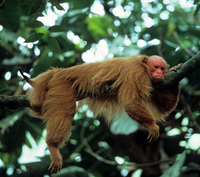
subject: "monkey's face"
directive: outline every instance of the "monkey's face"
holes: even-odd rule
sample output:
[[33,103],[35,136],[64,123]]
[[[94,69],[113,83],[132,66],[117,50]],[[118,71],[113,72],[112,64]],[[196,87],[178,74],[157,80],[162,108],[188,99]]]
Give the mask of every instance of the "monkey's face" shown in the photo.
[[149,69],[149,72],[152,77],[153,82],[159,82],[163,80],[164,76],[164,74],[166,67],[167,64],[166,63],[161,57],[157,56],[154,56],[150,57],[147,64]]

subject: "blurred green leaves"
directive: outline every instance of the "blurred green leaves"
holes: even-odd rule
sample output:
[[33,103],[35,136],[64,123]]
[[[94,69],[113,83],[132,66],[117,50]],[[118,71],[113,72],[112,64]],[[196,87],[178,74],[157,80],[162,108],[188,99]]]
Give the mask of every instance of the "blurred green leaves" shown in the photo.
[[86,20],[88,26],[88,30],[91,32],[94,37],[97,35],[103,37],[108,37],[109,35],[109,29],[111,34],[112,34],[114,26],[112,24],[112,18],[111,18],[108,16],[107,15],[103,16],[104,17],[93,15],[95,16],[89,17],[87,17]]
[[[67,67],[83,63],[83,55],[92,60],[103,58],[105,50],[108,58],[134,55],[140,53],[150,55],[162,55],[171,66],[187,61],[192,56],[189,54],[195,54],[200,50],[199,37],[200,32],[199,21],[200,0],[195,0],[194,5],[188,1],[181,2],[161,1],[152,1],[148,3],[141,1],[113,1],[75,0],[63,1],[51,0],[47,1],[39,0],[6,0],[0,6],[0,75],[0,88],[1,94],[16,95],[24,95],[27,85],[18,75],[19,65],[30,77],[34,77],[52,67]],[[108,126],[103,121],[99,127],[94,122],[87,119],[87,109],[78,114],[73,123],[71,140],[62,151],[64,158],[64,166],[80,166],[89,171],[95,176],[131,176],[138,166],[112,166],[97,160],[88,153],[92,151],[105,159],[113,160],[116,156],[123,157],[125,162],[144,163],[159,162],[161,156],[159,152],[164,152],[164,157],[175,159],[179,155],[176,161],[163,176],[181,176],[183,167],[187,169],[189,173],[198,172],[199,160],[198,152],[191,149],[191,153],[184,153],[190,138],[195,133],[199,134],[199,127],[200,121],[199,110],[200,84],[198,80],[200,75],[199,70],[192,75],[185,78],[181,84],[181,99],[175,113],[170,114],[166,123],[160,125],[160,138],[158,142],[149,144],[146,138],[149,132],[128,117],[121,115]],[[21,155],[23,144],[31,148],[29,133],[37,144],[45,127],[41,120],[29,117],[24,110],[20,109],[14,112],[7,109],[0,109],[0,138],[1,142],[0,157],[2,163],[12,165],[14,175],[20,175],[16,173],[19,166],[18,160]],[[143,169],[143,176],[162,176],[159,165],[150,165]],[[45,169],[36,171],[41,172],[43,177],[49,162],[49,156],[46,164],[43,157],[40,167]],[[10,71],[10,79],[6,80],[4,75]],[[173,129],[179,130],[178,134],[169,134]],[[90,151],[84,144],[85,140],[90,145]],[[100,48],[100,41],[104,41],[106,45]],[[2,172],[0,167],[0,176],[9,176]],[[168,15],[168,19],[162,18],[163,14]],[[190,165],[195,163],[193,172]],[[187,116],[187,124],[182,123]],[[102,142],[109,145],[102,147]],[[37,17],[47,17],[42,20]],[[36,174],[29,168],[31,174]],[[178,111],[179,116],[175,116]],[[77,155],[73,158],[73,153]]]

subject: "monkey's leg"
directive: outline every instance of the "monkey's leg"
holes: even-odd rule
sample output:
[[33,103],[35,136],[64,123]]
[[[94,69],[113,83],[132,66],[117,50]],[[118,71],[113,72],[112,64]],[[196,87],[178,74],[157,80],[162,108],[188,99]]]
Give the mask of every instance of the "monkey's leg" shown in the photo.
[[141,100],[137,99],[139,100],[135,100],[130,104],[129,104],[125,107],[126,111],[130,117],[138,122],[147,128],[149,132],[149,136],[148,137],[149,141],[157,139],[159,135],[159,128],[157,124],[156,125],[156,121],[152,114],[144,104]]
[[[51,163],[49,169],[52,173],[55,173],[61,170],[62,166],[62,156],[60,153],[59,149],[63,144],[64,146],[64,142],[68,140],[70,136],[71,130],[71,123],[72,121],[66,119],[69,119],[73,119],[73,117],[67,117],[63,118],[68,123],[66,124],[60,125],[60,124],[56,122],[52,122],[53,124],[53,125],[50,123],[48,121],[47,126],[47,131],[46,140],[50,154],[52,162]],[[51,128],[56,128],[57,126],[57,130],[53,132],[52,133]],[[61,130],[65,128],[65,130]],[[59,121],[58,118],[57,121]],[[61,122],[63,121],[61,120],[60,120]],[[59,128],[60,126],[61,128],[61,129]],[[48,123],[50,124],[49,126]]]
[[71,126],[72,122],[76,109],[76,91],[71,88],[71,83],[66,82],[64,81],[60,82],[54,86],[54,79],[53,81],[52,79],[52,84],[53,86],[51,86],[51,82],[48,84],[50,85],[49,90],[47,94],[46,99],[43,105],[42,109],[43,113],[43,117],[46,118],[47,122],[46,128],[47,130],[46,140],[52,161],[51,165],[50,165],[49,169],[53,173],[59,172],[62,167],[62,156],[60,153],[59,148],[64,145],[65,141],[69,139],[71,131]]
[[[46,140],[50,154],[52,162],[51,163],[49,169],[52,173],[55,173],[61,170],[62,166],[62,156],[60,153],[59,148],[63,146],[65,141],[66,141],[69,139],[71,131],[71,125],[73,117],[66,116],[59,119],[56,119],[56,121],[48,122],[47,125],[47,131]],[[51,130],[56,130],[54,131]],[[63,122],[64,121],[66,122]]]

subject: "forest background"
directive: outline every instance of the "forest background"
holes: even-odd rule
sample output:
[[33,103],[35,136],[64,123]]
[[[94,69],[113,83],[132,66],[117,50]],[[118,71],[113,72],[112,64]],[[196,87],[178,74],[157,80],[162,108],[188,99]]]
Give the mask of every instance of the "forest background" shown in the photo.
[[[159,55],[164,57],[168,63],[172,66],[185,62],[199,52],[200,44],[200,18],[199,14],[200,0],[148,0],[136,1],[124,0],[21,0],[0,0],[0,93],[1,99],[6,95],[14,96],[23,95],[29,86],[21,77],[18,71],[19,66],[30,77],[34,77],[51,67],[68,67],[87,62],[96,62],[108,58],[128,56],[139,54],[154,55]],[[146,177],[155,176],[170,177],[174,176],[185,177],[199,177],[200,169],[200,70],[191,75],[189,75],[180,82],[181,90],[180,99],[177,109],[168,117],[166,122],[160,125],[160,137],[156,142],[150,143],[146,139],[149,132],[125,115],[122,119],[116,118],[110,126],[106,125],[101,119],[93,119],[93,114],[85,105],[78,110],[73,123],[71,139],[61,151],[64,157],[63,170],[56,175],[52,175],[47,171],[50,163],[49,154],[45,142],[45,132],[44,125],[41,120],[30,117],[24,107],[13,111],[17,106],[7,110],[1,101],[0,108],[0,176],[38,176],[62,176],[85,177],[89,176],[102,177]]]

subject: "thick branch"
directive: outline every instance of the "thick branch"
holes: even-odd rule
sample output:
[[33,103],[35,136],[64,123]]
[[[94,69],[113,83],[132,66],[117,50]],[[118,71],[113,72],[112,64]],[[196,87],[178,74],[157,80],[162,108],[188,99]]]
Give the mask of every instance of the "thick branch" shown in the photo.
[[[155,86],[161,88],[171,87],[175,85],[179,82],[185,77],[191,74],[200,68],[200,53],[199,53],[193,57],[189,60],[183,64],[179,70],[175,72],[173,71],[169,72],[165,77],[165,79],[160,83]],[[20,107],[30,107],[30,104],[27,96],[14,96],[0,95],[0,108],[3,108],[16,109]],[[105,88],[104,92],[102,94],[104,95],[109,94],[111,88],[109,87],[111,86],[106,85]],[[77,97],[77,101],[91,96],[91,94],[86,94],[88,95],[80,95]]]
[[12,96],[4,95],[0,95],[0,108],[6,108],[10,109],[15,110],[21,107],[30,107],[30,103],[27,96]]
[[175,85],[179,82],[185,77],[188,76],[193,73],[200,68],[200,53],[197,54],[193,57],[184,63],[179,70],[175,71],[177,72],[172,71],[167,74],[164,79],[163,82],[160,83],[156,86],[161,87],[171,87]]

